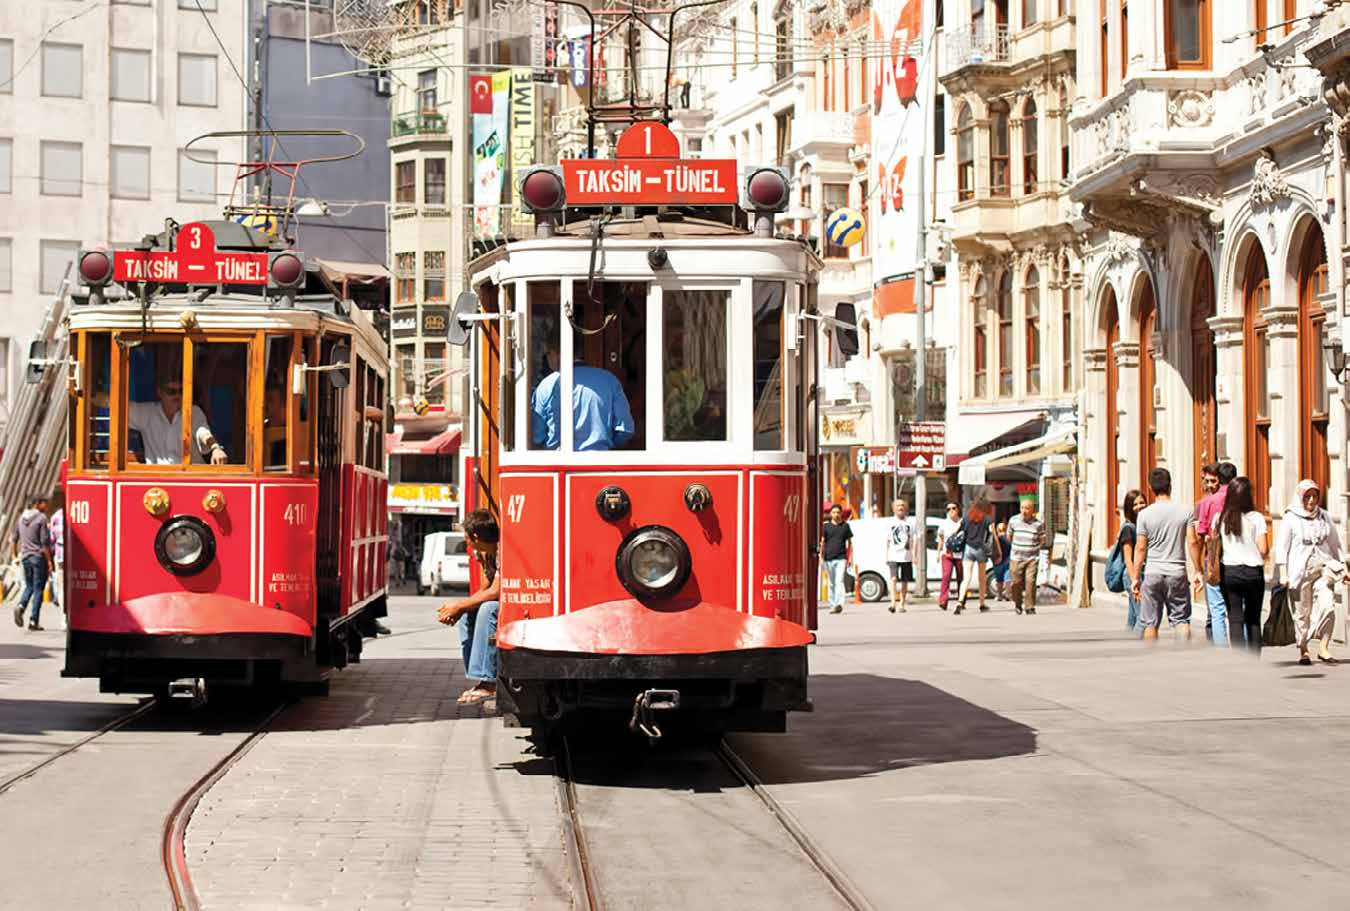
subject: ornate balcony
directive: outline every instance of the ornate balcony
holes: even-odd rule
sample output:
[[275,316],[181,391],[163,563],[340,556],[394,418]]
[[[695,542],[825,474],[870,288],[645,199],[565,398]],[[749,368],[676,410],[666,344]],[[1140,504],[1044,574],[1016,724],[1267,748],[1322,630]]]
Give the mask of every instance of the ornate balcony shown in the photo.
[[944,61],[946,70],[951,71],[965,67],[1008,62],[1010,55],[1009,31],[1005,24],[994,28],[984,27],[978,30],[966,27],[947,30],[944,36]]
[[422,111],[397,115],[392,122],[391,133],[393,137],[401,137],[421,135],[446,135],[448,131],[447,119],[443,113],[432,111]]

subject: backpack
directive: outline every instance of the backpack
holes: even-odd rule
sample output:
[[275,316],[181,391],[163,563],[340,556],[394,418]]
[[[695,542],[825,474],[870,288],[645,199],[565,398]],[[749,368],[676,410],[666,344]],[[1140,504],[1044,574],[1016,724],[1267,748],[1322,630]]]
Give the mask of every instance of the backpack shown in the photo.
[[945,551],[950,554],[959,555],[963,553],[966,541],[964,527],[963,525],[945,539],[944,547]]
[[[1105,581],[1108,590],[1115,593],[1121,593],[1125,591],[1126,570],[1123,552],[1123,540],[1125,528],[1123,528],[1107,561],[1105,572]],[[1132,524],[1126,523],[1126,528],[1133,528]]]

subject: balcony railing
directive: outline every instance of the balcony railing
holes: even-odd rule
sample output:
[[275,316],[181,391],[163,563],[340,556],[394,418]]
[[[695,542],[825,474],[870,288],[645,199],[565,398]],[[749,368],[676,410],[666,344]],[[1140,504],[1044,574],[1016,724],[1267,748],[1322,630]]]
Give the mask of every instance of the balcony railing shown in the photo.
[[949,70],[969,65],[1004,62],[1009,59],[1010,44],[1008,26],[1000,25],[996,27],[983,26],[977,30],[970,27],[960,28],[948,31],[944,37],[945,64]]
[[448,125],[444,114],[433,111],[423,111],[402,114],[395,117],[392,125],[392,136],[397,137],[413,135],[438,135],[447,133]]

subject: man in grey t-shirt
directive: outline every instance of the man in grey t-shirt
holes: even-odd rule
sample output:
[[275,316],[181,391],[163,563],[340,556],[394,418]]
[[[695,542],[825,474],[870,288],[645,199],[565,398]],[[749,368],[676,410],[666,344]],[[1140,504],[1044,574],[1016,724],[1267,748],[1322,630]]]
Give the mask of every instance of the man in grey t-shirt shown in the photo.
[[1169,624],[1182,639],[1189,639],[1191,608],[1188,580],[1186,540],[1188,527],[1193,518],[1193,509],[1171,501],[1171,476],[1165,468],[1154,468],[1149,475],[1149,485],[1156,500],[1138,514],[1134,564],[1130,571],[1136,599],[1140,604],[1144,640],[1156,640],[1161,619],[1165,610]]

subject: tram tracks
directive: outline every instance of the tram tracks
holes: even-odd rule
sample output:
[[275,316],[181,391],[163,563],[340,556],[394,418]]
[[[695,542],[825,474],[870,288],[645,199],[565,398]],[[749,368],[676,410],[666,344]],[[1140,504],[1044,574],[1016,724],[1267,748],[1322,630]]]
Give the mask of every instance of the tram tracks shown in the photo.
[[149,713],[158,705],[157,701],[152,698],[143,701],[135,708],[114,719],[96,730],[69,744],[23,770],[0,781],[0,796],[19,783],[31,777],[58,760],[75,752],[88,744],[137,720]]
[[[782,906],[781,899],[771,898],[775,886],[793,893],[788,906],[825,907],[825,902],[805,900],[801,889],[816,886],[818,897],[849,911],[874,911],[872,904],[822,847],[778,801],[750,767],[725,740],[699,750],[703,767],[690,766],[688,782],[622,774],[614,777],[643,806],[633,817],[643,831],[620,834],[611,817],[604,820],[595,833],[624,847],[620,850],[606,851],[603,844],[593,844],[583,820],[576,768],[570,743],[564,738],[553,756],[576,911],[603,911],[628,906],[661,907],[659,899],[624,900],[628,894],[607,902],[605,881],[647,878],[658,884],[685,859],[677,844],[727,845],[720,867],[708,867],[704,905],[718,885],[745,878],[756,879],[756,864],[766,869],[753,886],[749,882],[731,883],[756,894],[767,907]],[[772,823],[766,832],[758,823],[738,814],[731,806],[708,809],[708,793],[723,791],[729,800],[748,793]],[[656,856],[664,862],[641,870],[642,842],[664,823],[671,823],[670,829],[654,837],[666,850]],[[689,813],[648,805],[645,799],[655,790],[667,795],[688,795]],[[795,852],[780,848],[769,852],[764,846],[782,845],[776,835],[786,833],[797,850],[795,863],[786,859]],[[620,858],[626,872],[617,876],[601,863],[610,855]],[[812,871],[814,883],[807,882],[800,868],[803,863]],[[709,782],[719,773],[729,788]],[[706,828],[710,818],[723,820],[715,829]],[[742,870],[727,870],[726,863],[741,864]],[[734,905],[719,897],[715,903],[722,906]],[[674,907],[686,903],[675,899],[668,905]],[[746,907],[743,895],[734,906]],[[705,803],[694,807],[694,797]]]

